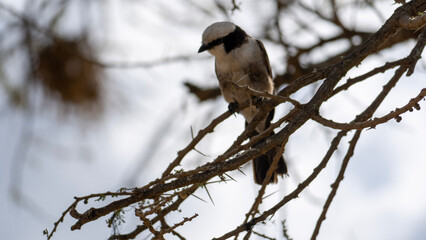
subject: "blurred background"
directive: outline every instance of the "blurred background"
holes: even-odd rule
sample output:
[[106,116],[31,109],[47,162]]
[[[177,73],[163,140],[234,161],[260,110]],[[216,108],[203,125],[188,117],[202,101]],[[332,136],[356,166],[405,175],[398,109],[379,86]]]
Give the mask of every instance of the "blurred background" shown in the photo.
[[[54,223],[73,201],[73,197],[145,185],[159,176],[178,151],[191,141],[192,136],[217,116],[227,110],[227,103],[219,96],[214,69],[214,59],[207,54],[197,54],[203,30],[212,23],[225,20],[234,22],[252,36],[262,40],[268,52],[278,90],[312,70],[333,64],[377,30],[399,5],[389,0],[282,0],[248,1],[214,0],[203,1],[187,0],[166,1],[132,0],[0,0],[0,213],[0,231],[3,239],[43,239],[43,229],[51,230]],[[318,239],[395,239],[420,240],[426,238],[426,151],[424,142],[426,134],[426,105],[421,101],[421,110],[403,114],[401,122],[392,121],[363,133]],[[243,169],[245,175],[237,171],[230,174],[237,182],[211,184],[209,190],[213,203],[205,191],[199,189],[194,197],[182,205],[181,211],[171,215],[171,222],[198,213],[199,217],[181,227],[178,231],[189,239],[211,239],[231,230],[242,222],[257,193],[258,186],[253,183],[251,165]],[[277,239],[285,239],[282,233],[284,220],[288,235],[295,239],[307,239],[311,234],[333,181],[337,174],[352,131],[342,142],[328,167],[300,197],[286,205],[270,222],[255,227],[255,231],[261,232]],[[336,132],[309,121],[291,137],[285,152],[290,174],[268,190],[270,194],[261,209],[265,210],[293,189],[307,176],[322,158]],[[394,70],[377,75],[330,99],[321,109],[323,116],[342,122],[350,121],[372,101],[392,75]],[[212,160],[229,146],[244,128],[244,119],[238,115],[228,119],[220,125],[197,146],[198,153],[193,150],[183,162],[183,168],[190,169]],[[378,53],[370,56],[357,68],[351,70],[344,80],[357,76],[383,64],[406,57],[414,46],[418,31],[401,31],[385,43]],[[54,239],[106,239],[113,233],[128,233],[139,223],[130,208],[122,224],[109,228],[103,218],[86,225],[79,231],[69,231],[75,220],[67,216],[55,234]],[[425,86],[426,61],[424,53],[410,79],[404,76],[377,112],[377,116],[385,115],[396,107],[403,106]],[[307,103],[319,83],[302,89],[291,97]],[[282,105],[276,109],[276,118],[288,112],[290,106]],[[148,235],[141,234],[137,239],[149,239]],[[253,234],[253,239],[264,239]]]

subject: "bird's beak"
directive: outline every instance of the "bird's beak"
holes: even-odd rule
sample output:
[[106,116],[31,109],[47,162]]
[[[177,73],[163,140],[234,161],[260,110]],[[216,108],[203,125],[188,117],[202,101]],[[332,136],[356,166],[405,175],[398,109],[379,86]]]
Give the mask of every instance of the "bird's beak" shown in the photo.
[[205,51],[209,49],[208,45],[202,44],[198,51],[198,53],[204,52]]

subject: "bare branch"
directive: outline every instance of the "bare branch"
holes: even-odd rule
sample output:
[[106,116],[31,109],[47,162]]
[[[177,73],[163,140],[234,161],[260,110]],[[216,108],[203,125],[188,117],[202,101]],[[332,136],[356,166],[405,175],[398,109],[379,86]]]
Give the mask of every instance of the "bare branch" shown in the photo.
[[385,63],[383,66],[375,68],[372,70],[366,73],[354,78],[349,78],[346,83],[339,86],[335,88],[330,97],[334,96],[335,95],[340,92],[348,89],[355,84],[373,76],[377,74],[378,73],[382,73],[388,70],[406,63],[408,61],[407,58],[404,58],[399,60]]
[[341,140],[346,133],[345,131],[340,131],[332,141],[331,145],[326,154],[320,163],[314,169],[311,175],[308,176],[304,181],[299,184],[297,188],[287,195],[278,203],[268,210],[264,212],[259,216],[251,220],[247,223],[243,224],[239,226],[233,230],[225,234],[218,238],[213,238],[216,240],[224,240],[236,235],[244,231],[250,231],[254,225],[258,223],[263,221],[274,213],[288,202],[298,197],[301,192],[310,184],[327,165],[328,162],[331,157],[339,144]]
[[350,140],[350,145],[345,156],[343,160],[342,166],[339,172],[338,176],[335,181],[331,186],[332,186],[332,190],[329,195],[323,208],[323,210],[318,220],[315,228],[313,233],[311,237],[311,240],[315,240],[318,236],[321,225],[321,223],[325,220],[326,216],[326,214],[336,193],[340,183],[343,180],[346,169],[350,159],[353,156],[355,147],[359,138],[361,134],[361,130],[358,130],[354,135],[351,141]]
[[[415,46],[407,57],[396,61],[387,63],[355,78],[348,79],[346,83],[336,88],[348,71],[359,65],[364,59],[382,49],[388,39],[401,32],[404,16],[413,16],[413,11],[423,11],[425,7],[424,0],[413,0],[397,9],[381,28],[358,45],[348,50],[347,54],[322,62],[326,65],[317,69],[304,68],[300,61],[296,63],[300,68],[293,81],[275,95],[256,91],[247,87],[234,86],[251,95],[264,99],[258,107],[259,112],[230,146],[212,161],[188,170],[176,170],[188,154],[210,133],[231,115],[228,110],[213,120],[205,128],[201,129],[188,145],[178,152],[177,156],[164,171],[161,177],[139,188],[116,193],[94,194],[79,198],[67,209],[56,223],[50,237],[68,212],[76,221],[71,230],[79,229],[85,224],[96,220],[101,217],[130,206],[136,206],[136,214],[144,224],[136,227],[134,231],[127,234],[111,236],[111,239],[126,239],[133,238],[143,231],[149,231],[158,239],[163,239],[165,234],[174,234],[176,228],[192,220],[197,214],[169,226],[164,219],[170,212],[174,211],[201,186],[214,182],[222,181],[227,172],[239,169],[242,165],[274,148],[280,148],[281,154],[290,137],[311,119],[317,121],[324,127],[331,127],[340,130],[330,143],[327,151],[309,176],[287,195],[266,211],[258,212],[266,188],[266,184],[278,162],[279,156],[277,155],[268,171],[267,176],[243,223],[216,239],[225,239],[238,236],[241,232],[247,232],[243,239],[249,239],[252,233],[268,238],[268,236],[252,232],[255,225],[268,219],[289,202],[297,198],[317,177],[327,165],[343,138],[350,130],[357,129],[345,157],[339,174],[336,179],[313,234],[311,239],[315,239],[319,232],[321,224],[342,180],[350,158],[353,155],[356,143],[360,136],[361,130],[385,123],[392,119],[399,119],[400,115],[412,110],[420,108],[419,101],[426,97],[426,87],[405,105],[381,117],[370,119],[404,73],[411,74],[424,49],[426,36],[426,31],[422,30]],[[350,123],[339,123],[332,120],[325,119],[318,114],[322,104],[336,94],[349,88],[355,84],[397,66],[398,68],[393,76],[370,105]],[[310,48],[299,48],[295,58],[290,60],[298,60],[300,54],[309,52],[331,41],[342,39],[349,39],[357,33],[348,31],[339,18],[337,11],[339,7],[334,0],[329,0],[334,12],[330,18],[318,10],[304,5],[305,10],[309,11],[341,28],[343,33],[335,38],[321,39]],[[256,136],[250,136],[257,124],[274,108],[288,101],[292,109],[285,115],[280,117],[266,129]],[[81,213],[76,210],[79,202],[95,198],[118,197],[119,199],[98,208],[91,208]],[[308,102],[303,104],[289,96],[319,80],[324,80],[317,84],[318,88]],[[197,95],[204,94],[200,99],[209,99],[210,95],[218,95],[217,89],[203,89],[187,84],[191,91]],[[278,30],[283,47],[288,47],[280,31],[279,17],[277,14],[275,26]],[[249,106],[250,101],[240,105],[239,111]],[[105,67],[129,67],[129,65],[105,65]],[[262,138],[267,138],[263,143],[255,144]],[[279,8],[286,8],[277,1]],[[161,228],[156,227],[160,220]],[[276,134],[271,134],[276,129]],[[148,64],[142,67],[152,66]]]
[[106,62],[98,60],[92,59],[86,59],[89,61],[99,66],[99,67],[108,68],[118,68],[122,69],[141,68],[148,68],[155,67],[161,65],[170,64],[180,62],[184,62],[196,60],[202,60],[209,59],[206,57],[196,57],[192,54],[188,55],[181,55],[170,57],[154,60],[145,61],[131,62]]
[[311,118],[316,121],[322,125],[335,129],[348,130],[352,130],[356,129],[359,130],[367,128],[375,128],[377,125],[385,123],[392,119],[397,119],[401,115],[409,111],[413,111],[413,108],[420,109],[419,102],[426,97],[426,88],[424,88],[416,97],[411,99],[406,105],[400,108],[397,108],[393,111],[386,115],[382,117],[377,117],[367,121],[361,122],[344,123],[340,123],[324,118],[319,115],[315,115]]
[[184,225],[187,222],[191,221],[195,218],[198,217],[198,214],[194,214],[193,216],[189,217],[184,217],[182,221],[167,229],[164,229],[160,232],[158,237],[161,237],[166,234],[172,232],[177,228]]
[[400,27],[403,28],[410,30],[417,30],[425,26],[426,24],[426,14],[423,12],[416,16],[404,15],[399,18],[399,22],[398,22]]

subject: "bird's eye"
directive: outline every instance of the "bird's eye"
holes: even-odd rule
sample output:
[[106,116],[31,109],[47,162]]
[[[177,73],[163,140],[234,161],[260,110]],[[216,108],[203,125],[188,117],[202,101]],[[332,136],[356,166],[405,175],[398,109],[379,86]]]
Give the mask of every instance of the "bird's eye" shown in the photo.
[[222,43],[223,43],[223,38],[219,38],[215,40],[210,43],[209,46],[213,47],[218,45]]

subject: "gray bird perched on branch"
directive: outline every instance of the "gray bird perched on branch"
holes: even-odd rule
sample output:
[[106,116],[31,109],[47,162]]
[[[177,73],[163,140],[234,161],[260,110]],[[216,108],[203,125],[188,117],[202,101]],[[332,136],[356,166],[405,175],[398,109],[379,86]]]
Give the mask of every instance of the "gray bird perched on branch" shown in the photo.
[[[249,36],[238,26],[230,22],[217,22],[206,28],[202,36],[202,44],[198,52],[207,51],[215,57],[215,69],[222,95],[229,104],[229,109],[232,113],[238,108],[238,104],[255,99],[250,92],[235,86],[247,87],[250,89],[261,92],[274,93],[274,84],[272,80],[272,73],[268,57],[262,42]],[[275,157],[279,152],[278,148],[273,148],[263,155],[254,159],[253,160],[254,177],[256,184],[262,184],[267,172]],[[259,122],[251,136],[255,136],[269,127],[275,111],[273,109],[263,120]],[[269,182],[276,182],[278,175],[287,174],[287,167],[281,154],[278,164]],[[256,104],[252,104],[247,108],[239,112],[246,118],[246,126],[250,123],[258,112]],[[253,145],[255,146],[265,141],[265,137]]]

